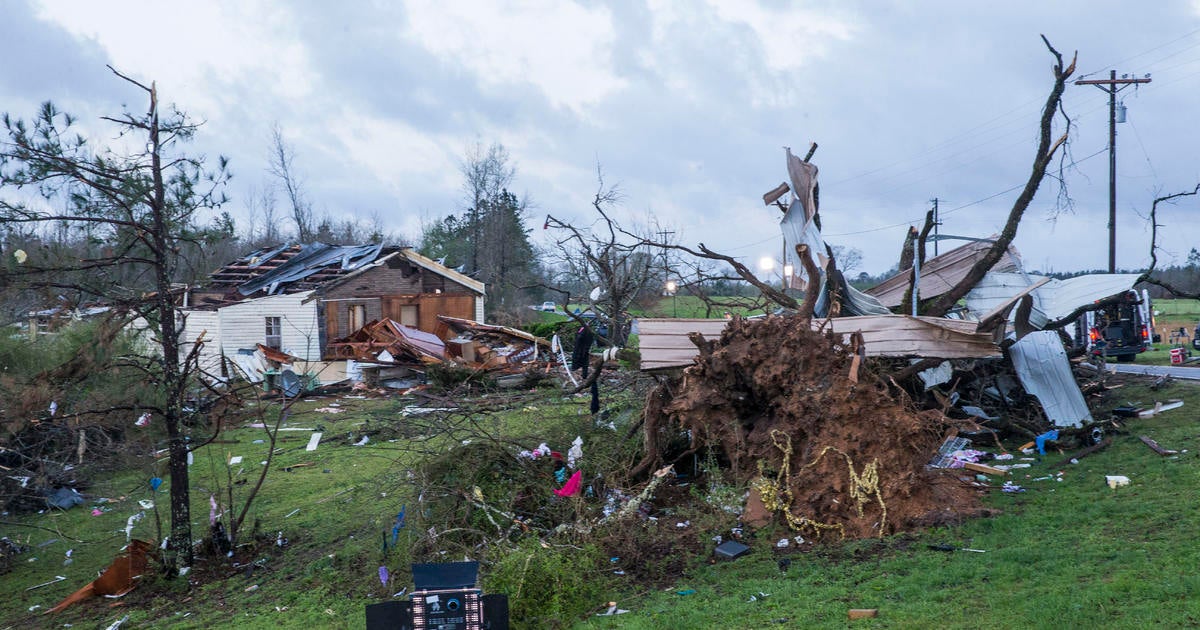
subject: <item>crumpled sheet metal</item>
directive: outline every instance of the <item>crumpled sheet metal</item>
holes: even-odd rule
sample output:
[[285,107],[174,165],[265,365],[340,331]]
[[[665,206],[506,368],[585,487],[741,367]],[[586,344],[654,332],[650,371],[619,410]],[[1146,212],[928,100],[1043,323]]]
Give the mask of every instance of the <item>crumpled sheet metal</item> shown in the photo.
[[1037,331],[1026,335],[1010,347],[1010,354],[1019,379],[1027,392],[1039,400],[1049,420],[1057,427],[1078,427],[1093,420],[1082,394],[1074,377],[1061,340],[1054,331]]
[[[1030,324],[1041,329],[1047,322],[1068,316],[1077,308],[1120,294],[1132,289],[1140,274],[1088,274],[1064,280],[1051,279],[1033,292],[1034,306],[1030,314]],[[1043,278],[1043,276],[1020,273],[993,272],[987,274],[964,298],[970,313],[980,316]]]

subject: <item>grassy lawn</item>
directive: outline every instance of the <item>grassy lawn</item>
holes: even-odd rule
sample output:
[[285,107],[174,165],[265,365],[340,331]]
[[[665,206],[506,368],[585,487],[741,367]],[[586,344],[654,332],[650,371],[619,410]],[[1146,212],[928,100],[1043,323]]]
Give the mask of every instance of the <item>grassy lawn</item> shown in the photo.
[[[1186,406],[1155,418],[1131,420],[1108,449],[1057,469],[1049,467],[1064,457],[1053,452],[1011,478],[1028,490],[1015,495],[992,490],[985,501],[1001,515],[925,532],[851,543],[820,545],[810,552],[793,553],[787,573],[781,573],[774,543],[788,532],[766,529],[751,537],[752,554],[731,562],[710,563],[707,546],[680,559],[691,568],[665,590],[604,569],[577,567],[556,570],[584,571],[595,592],[595,613],[610,599],[631,612],[620,616],[559,619],[559,625],[592,628],[666,628],[844,627],[849,608],[879,608],[879,618],[853,623],[871,627],[1177,627],[1200,623],[1200,549],[1191,543],[1200,536],[1193,498],[1200,485],[1196,421],[1200,387],[1179,382],[1157,393],[1136,384],[1112,391],[1104,407],[1182,397]],[[139,499],[154,499],[166,520],[167,492],[152,493],[146,480],[165,471],[151,459],[129,460],[129,468],[98,478],[86,492],[91,501],[68,512],[3,517],[0,533],[30,547],[0,579],[0,627],[103,627],[129,614],[126,627],[363,628],[365,606],[409,586],[409,546],[421,526],[409,473],[417,457],[395,433],[379,433],[366,446],[352,446],[365,432],[404,425],[401,401],[339,397],[301,402],[288,424],[325,430],[318,450],[305,452],[309,432],[285,432],[272,471],[246,523],[260,522],[261,543],[242,552],[259,566],[234,570],[227,564],[198,566],[203,584],[190,588],[149,574],[141,587],[120,600],[93,599],[49,618],[39,614],[91,580],[125,543],[124,528]],[[198,452],[193,467],[193,517],[197,539],[207,534],[210,492],[231,473],[250,482],[234,488],[239,503],[265,456],[262,429],[237,428]],[[551,389],[510,413],[480,419],[502,440],[539,432],[573,434],[586,420],[585,399],[565,398]],[[536,546],[508,565],[530,589],[540,575],[547,589],[561,583],[546,563],[527,568]],[[381,540],[403,505],[411,519],[396,548],[383,552]],[[1136,438],[1143,434],[1184,453],[1166,459],[1152,452]],[[152,511],[132,530],[135,537],[158,539]],[[723,525],[694,522],[700,541],[728,532]],[[1127,475],[1133,483],[1114,490],[1103,484],[1105,474]],[[384,588],[376,573],[381,563],[394,570],[394,582]],[[981,553],[929,549],[941,544],[985,550]],[[456,444],[432,441],[422,447],[441,453]],[[347,410],[339,415],[315,412],[332,402]],[[243,464],[227,469],[230,455],[243,455]],[[59,574],[67,579],[29,591]],[[1062,481],[1034,480],[1062,471]],[[662,527],[634,521],[629,528]],[[484,573],[485,589],[498,576]],[[288,541],[282,548],[272,544],[280,535]]]
[[[639,591],[635,586],[618,604],[632,612],[614,617],[592,617],[583,628],[678,628],[846,627],[849,608],[877,608],[879,618],[851,622],[860,627],[1018,628],[1041,627],[1180,627],[1200,624],[1200,576],[1194,570],[1200,551],[1192,542],[1200,535],[1193,498],[1200,484],[1196,421],[1200,386],[1178,383],[1165,391],[1151,392],[1141,385],[1114,390],[1110,406],[1131,400],[1148,403],[1170,397],[1185,399],[1185,406],[1156,418],[1130,421],[1108,449],[1062,467],[1051,467],[1065,457],[1051,452],[1011,478],[1027,491],[1013,494],[992,490],[985,501],[1003,514],[917,534],[831,546],[793,555],[786,574],[780,571],[774,543],[784,532],[761,533],[752,540],[753,553],[734,561],[703,565],[668,590]],[[1136,438],[1146,434],[1168,448],[1188,451],[1172,457],[1159,457]],[[1105,485],[1104,475],[1125,475],[1132,480],[1130,486],[1112,489]],[[984,552],[930,550],[941,544]],[[1061,481],[1034,480],[1062,472]]]

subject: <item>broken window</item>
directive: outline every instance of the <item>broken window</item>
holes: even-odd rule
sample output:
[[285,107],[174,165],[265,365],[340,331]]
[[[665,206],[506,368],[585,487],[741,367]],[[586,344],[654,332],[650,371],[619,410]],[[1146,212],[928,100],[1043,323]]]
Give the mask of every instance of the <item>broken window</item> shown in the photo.
[[366,311],[365,305],[349,305],[349,332],[353,332],[359,330],[365,325]]
[[274,349],[282,349],[282,335],[281,318],[277,316],[265,318],[265,334],[264,345]]

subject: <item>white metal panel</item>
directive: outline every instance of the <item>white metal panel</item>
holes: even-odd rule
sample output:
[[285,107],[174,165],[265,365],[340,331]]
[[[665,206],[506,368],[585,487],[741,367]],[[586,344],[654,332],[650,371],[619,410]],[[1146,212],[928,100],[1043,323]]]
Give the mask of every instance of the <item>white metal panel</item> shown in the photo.
[[484,323],[484,309],[485,295],[476,295],[474,300],[475,310],[475,322]]
[[235,353],[240,349],[253,349],[256,345],[265,341],[266,317],[280,317],[282,326],[282,351],[299,358],[314,361],[320,359],[320,330],[317,318],[318,301],[303,303],[313,292],[306,292],[269,296],[244,301],[219,309],[219,328],[221,336],[221,348],[227,357]]
[[1037,331],[1027,334],[1010,347],[1010,352],[1018,377],[1026,391],[1038,399],[1048,418],[1054,425],[1078,427],[1084,422],[1092,422],[1092,417],[1072,372],[1062,341],[1054,331]]

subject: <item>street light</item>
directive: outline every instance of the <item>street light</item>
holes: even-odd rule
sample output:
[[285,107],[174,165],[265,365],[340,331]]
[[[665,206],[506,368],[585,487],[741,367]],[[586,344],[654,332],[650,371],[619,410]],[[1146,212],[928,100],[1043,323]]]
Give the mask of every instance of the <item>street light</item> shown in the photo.
[[673,317],[677,317],[677,308],[675,296],[678,288],[678,283],[674,280],[667,280],[665,287],[665,291],[672,297],[673,311]]

